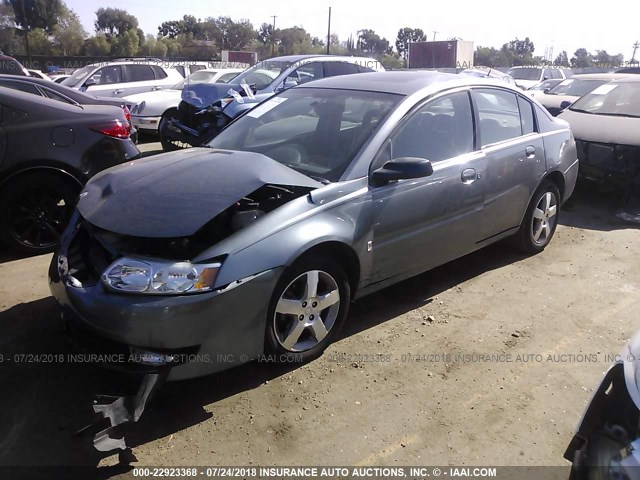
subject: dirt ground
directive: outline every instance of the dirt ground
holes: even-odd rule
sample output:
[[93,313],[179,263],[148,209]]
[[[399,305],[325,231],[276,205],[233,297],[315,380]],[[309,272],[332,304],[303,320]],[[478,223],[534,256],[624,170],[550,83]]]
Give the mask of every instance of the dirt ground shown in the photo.
[[[615,354],[638,327],[640,275],[639,230],[614,218],[616,198],[581,189],[563,212],[555,238],[543,254],[523,258],[502,242],[354,303],[343,336],[320,359],[298,368],[255,363],[204,379],[167,385],[128,439],[139,465],[568,465],[561,457],[588,399],[610,363],[606,356]],[[88,465],[102,468],[102,478],[118,477],[117,456],[94,452],[89,439],[71,435],[92,418],[91,398],[117,384],[118,378],[88,365],[16,362],[14,354],[68,352],[55,304],[49,295],[46,276],[50,255],[19,259],[4,253],[0,269],[0,396],[0,465]]]

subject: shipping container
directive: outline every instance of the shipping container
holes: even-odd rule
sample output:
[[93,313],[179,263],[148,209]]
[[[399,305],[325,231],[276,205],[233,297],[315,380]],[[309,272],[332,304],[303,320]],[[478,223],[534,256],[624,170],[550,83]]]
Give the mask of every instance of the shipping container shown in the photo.
[[454,40],[449,41],[432,41],[409,43],[408,68],[456,68],[463,69],[473,67],[474,44],[470,41]]

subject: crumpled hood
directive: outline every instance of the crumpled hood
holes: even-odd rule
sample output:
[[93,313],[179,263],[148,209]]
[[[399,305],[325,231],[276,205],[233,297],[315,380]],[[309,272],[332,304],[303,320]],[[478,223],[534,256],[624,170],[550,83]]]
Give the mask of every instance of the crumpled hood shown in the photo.
[[242,92],[242,88],[239,83],[235,83],[202,83],[187,85],[183,88],[181,96],[182,100],[200,109],[208,107],[219,100],[228,96],[227,92],[232,89],[238,92]]
[[623,145],[640,146],[640,136],[637,135],[640,130],[640,118],[623,117],[602,115],[588,114],[574,111],[567,109],[557,117],[569,122],[573,134],[576,139],[585,141]]
[[109,231],[125,235],[154,238],[168,238],[190,236],[223,211],[244,197],[266,184],[320,188],[322,184],[261,154],[256,153],[198,148],[163,154],[126,163],[101,172],[89,181],[80,196],[78,207],[80,214],[92,224]]

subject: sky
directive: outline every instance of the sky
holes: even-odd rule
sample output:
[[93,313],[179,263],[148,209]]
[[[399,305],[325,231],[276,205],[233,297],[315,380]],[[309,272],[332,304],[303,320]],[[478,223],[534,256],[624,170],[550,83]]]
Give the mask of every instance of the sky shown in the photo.
[[[343,41],[361,29],[370,28],[394,44],[399,29],[404,27],[421,28],[431,39],[442,40],[457,37],[474,42],[474,46],[491,46],[499,48],[505,43],[517,37],[523,39],[528,36],[535,43],[535,55],[544,56],[548,49],[553,49],[553,59],[563,50],[567,51],[570,59],[576,49],[582,47],[593,53],[597,50],[605,50],[610,54],[623,53],[625,60],[630,60],[634,42],[640,41],[639,15],[640,5],[634,2],[611,0],[604,6],[592,7],[598,4],[551,0],[501,2],[485,0],[429,1],[405,0],[382,1],[378,0],[351,0],[338,2],[334,0],[290,1],[240,0],[109,0],[65,0],[66,4],[77,13],[88,32],[94,33],[95,11],[102,6],[124,9],[137,17],[141,28],[148,34],[156,35],[158,26],[164,21],[181,19],[186,13],[197,18],[228,16],[235,20],[249,19],[257,29],[262,23],[272,23],[272,16],[276,15],[276,28],[301,26],[313,36],[326,38],[329,7],[332,7],[331,30]],[[635,58],[640,57],[640,48]]]

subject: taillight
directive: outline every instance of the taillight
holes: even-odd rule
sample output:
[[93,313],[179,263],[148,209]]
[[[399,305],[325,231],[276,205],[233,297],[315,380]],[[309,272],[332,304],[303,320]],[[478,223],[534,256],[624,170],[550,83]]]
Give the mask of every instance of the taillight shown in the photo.
[[107,136],[111,137],[124,139],[129,138],[131,129],[129,122],[124,123],[117,119],[111,122],[110,122],[93,125],[89,127],[92,130]]
[[131,113],[127,105],[122,105],[123,110],[125,115],[126,120],[129,122],[131,121]]

